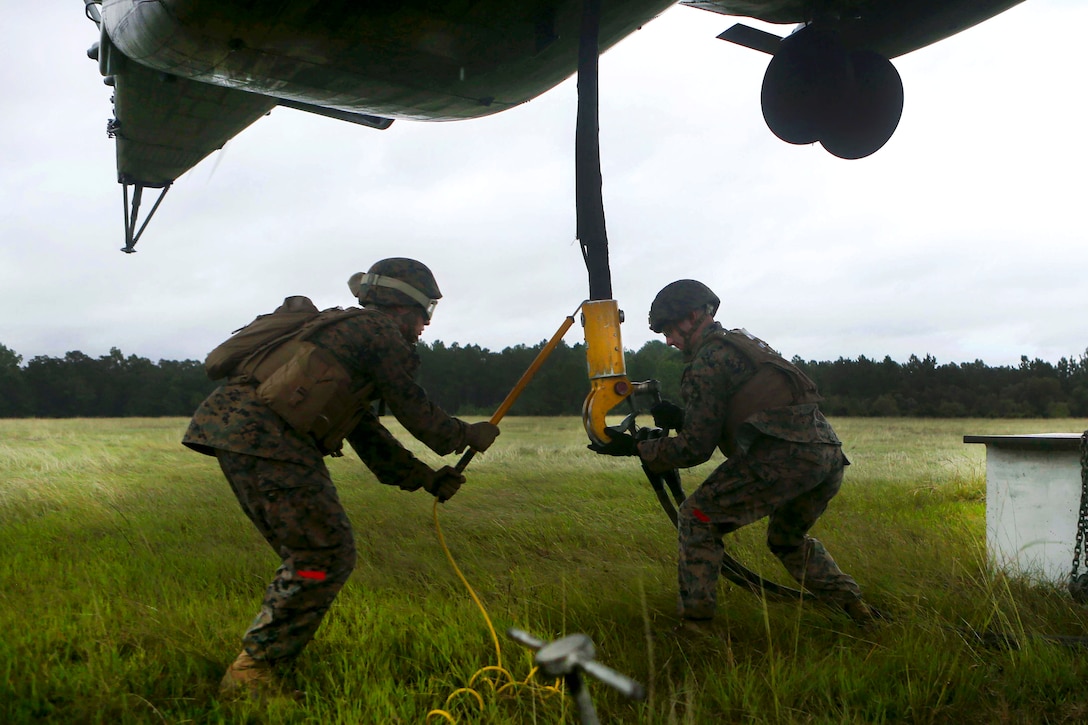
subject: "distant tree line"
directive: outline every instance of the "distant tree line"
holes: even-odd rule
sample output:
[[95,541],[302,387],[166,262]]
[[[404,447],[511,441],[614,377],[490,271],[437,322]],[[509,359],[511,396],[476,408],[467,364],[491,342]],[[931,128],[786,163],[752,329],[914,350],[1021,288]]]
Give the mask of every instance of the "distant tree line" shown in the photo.
[[825,400],[820,407],[830,415],[873,416],[1016,418],[1029,417],[1049,418],[1088,417],[1088,353],[1087,349],[1077,360],[1063,358],[1055,364],[1022,356],[1018,366],[987,367],[983,362],[938,364],[934,357],[928,354],[920,359],[913,354],[904,365],[886,357],[880,362],[861,356],[855,360],[840,358],[832,363],[792,359],[816,381]]
[[[844,416],[976,417],[1088,417],[1088,349],[1076,359],[1062,358],[1057,364],[1022,357],[1019,366],[990,367],[981,362],[940,364],[930,355],[900,363],[886,357],[880,362],[864,357],[817,362],[793,359],[819,386],[826,414]],[[188,416],[217,384],[206,378],[201,361],[152,361],[112,348],[109,354],[94,359],[76,350],[58,358],[37,356],[24,363],[22,357],[0,343],[0,418],[35,417],[52,418],[69,417]],[[440,341],[417,346],[423,362],[419,381],[435,401],[453,415],[489,414],[496,409],[545,344],[512,346],[496,353],[476,345],[445,344]],[[560,343],[510,410],[512,415],[579,415],[587,389],[584,345]],[[679,353],[658,340],[626,353],[627,373],[632,380],[658,379],[665,398],[679,400],[679,380],[684,364]]]
[[202,362],[160,360],[157,364],[134,355],[126,357],[115,347],[108,355],[92,358],[78,351],[69,352],[60,358],[37,356],[22,366],[22,357],[0,343],[0,418],[25,417],[61,418],[70,417],[153,417],[190,414],[216,385],[205,376]]

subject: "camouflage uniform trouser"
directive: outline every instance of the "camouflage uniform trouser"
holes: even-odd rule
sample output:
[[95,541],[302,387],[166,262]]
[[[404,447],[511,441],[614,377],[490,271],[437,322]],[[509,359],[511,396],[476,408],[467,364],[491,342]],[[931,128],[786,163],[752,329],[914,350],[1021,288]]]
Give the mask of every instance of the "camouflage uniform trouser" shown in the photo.
[[732,457],[715,470],[683,504],[679,512],[679,610],[682,617],[697,619],[712,618],[716,605],[717,582],[724,550],[721,536],[769,515],[767,544],[792,576],[818,599],[841,604],[862,595],[855,581],[840,570],[820,542],[806,535],[842,485],[845,459],[839,446],[827,444],[801,444],[760,436],[746,454]]
[[283,561],[265,594],[260,611],[243,638],[244,649],[256,659],[274,661],[294,658],[313,637],[324,615],[354,568],[356,552],[351,526],[324,463],[316,467],[218,450],[217,459],[245,513]]

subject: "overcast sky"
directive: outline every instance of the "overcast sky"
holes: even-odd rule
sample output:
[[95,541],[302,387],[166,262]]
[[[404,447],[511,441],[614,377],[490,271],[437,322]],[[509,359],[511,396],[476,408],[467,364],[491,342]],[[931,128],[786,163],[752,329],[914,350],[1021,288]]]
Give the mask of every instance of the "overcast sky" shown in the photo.
[[[1088,257],[1084,219],[1088,62],[1078,40],[1088,20],[1084,0],[1030,0],[964,33],[894,61],[905,85],[905,110],[895,137],[873,157],[843,161],[814,146],[791,146],[778,141],[763,124],[758,95],[768,56],[714,39],[735,19],[676,6],[602,56],[600,67],[601,154],[614,295],[626,315],[624,346],[634,350],[653,337],[644,320],[657,289],[678,278],[700,278],[723,298],[718,320],[761,336],[786,355],[813,360],[934,354],[940,363],[982,360],[991,365],[1017,364],[1021,355],[1052,361],[1085,353]],[[7,99],[0,119],[3,168],[0,178],[0,342],[28,359],[78,350],[97,358],[113,347],[150,359],[200,359],[228,333],[293,294],[307,294],[321,307],[353,304],[345,280],[384,256],[414,256],[433,268],[445,296],[424,339],[501,348],[545,340],[588,294],[587,274],[575,239],[573,144],[577,93],[573,79],[524,106],[485,119],[448,123],[397,122],[383,132],[278,108],[176,182],[133,255],[124,255],[121,190],[115,182],[114,145],[105,135],[111,95],[85,51],[98,38],[79,1],[25,4],[9,17],[0,79]],[[581,341],[577,325],[565,340]]]

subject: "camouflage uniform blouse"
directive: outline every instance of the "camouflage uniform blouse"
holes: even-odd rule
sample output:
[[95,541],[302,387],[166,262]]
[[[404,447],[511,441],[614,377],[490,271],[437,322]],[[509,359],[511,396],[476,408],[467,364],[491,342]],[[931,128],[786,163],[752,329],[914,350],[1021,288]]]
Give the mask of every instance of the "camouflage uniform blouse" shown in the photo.
[[[309,340],[332,353],[345,366],[358,387],[370,383],[374,385],[373,399],[383,399],[394,416],[411,434],[441,456],[464,446],[467,423],[450,416],[429,400],[424,389],[413,381],[420,359],[392,319],[375,309],[361,313],[318,330]],[[182,441],[188,447],[211,456],[216,449],[309,465],[322,465],[322,455],[312,439],[293,430],[286,422],[257,398],[255,383],[227,383],[213,391],[198,408]],[[419,487],[430,468],[407,451],[369,410],[346,439],[382,483],[413,489]]]
[[[688,364],[681,379],[681,395],[685,406],[683,431],[672,437],[650,440],[639,444],[640,458],[656,471],[695,466],[708,460],[716,447],[724,446],[726,425],[732,393],[740,389],[756,373],[756,366],[745,356],[716,334],[724,329],[714,321],[684,357]],[[737,452],[742,455],[758,436],[762,435],[794,442],[842,444],[815,403],[760,410],[746,418],[737,432]]]

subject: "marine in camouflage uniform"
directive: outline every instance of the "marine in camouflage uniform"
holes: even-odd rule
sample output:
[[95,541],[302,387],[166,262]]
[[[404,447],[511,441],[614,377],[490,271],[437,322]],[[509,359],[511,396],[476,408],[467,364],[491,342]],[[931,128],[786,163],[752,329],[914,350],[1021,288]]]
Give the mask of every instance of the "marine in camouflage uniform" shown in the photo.
[[[212,392],[195,413],[182,442],[189,447],[216,458],[245,513],[282,561],[266,591],[260,610],[243,639],[244,650],[225,675],[221,690],[249,692],[273,683],[271,665],[293,659],[313,637],[326,611],[354,568],[357,555],[350,522],[340,502],[319,447],[312,436],[299,433],[258,397],[257,382],[240,374]],[[428,269],[417,261],[396,258],[377,262],[366,275],[355,275],[349,284],[366,309],[323,327],[306,339],[331,354],[350,375],[353,389],[364,391],[367,402],[379,399],[406,429],[440,456],[469,447],[484,451],[499,433],[491,423],[470,424],[445,414],[413,380],[420,361],[413,348],[440,294]],[[423,488],[443,501],[453,495],[464,478],[451,467],[435,471],[416,458],[383,426],[367,405],[346,440],[381,483],[411,491]],[[421,294],[405,296],[404,282]]]
[[842,485],[845,464],[841,442],[818,408],[815,384],[762,341],[743,330],[726,331],[713,318],[720,300],[708,287],[694,280],[682,280],[665,287],[651,306],[650,327],[683,352],[686,365],[681,382],[683,408],[667,402],[654,407],[655,423],[678,431],[678,435],[641,441],[613,441],[608,445],[637,454],[653,473],[698,465],[709,459],[717,446],[728,457],[683,503],[679,511],[679,613],[686,620],[710,620],[715,614],[718,577],[723,557],[723,535],[768,516],[767,545],[791,575],[818,599],[840,606],[855,620],[866,621],[874,616],[853,579],[841,571],[821,543],[807,534]]

